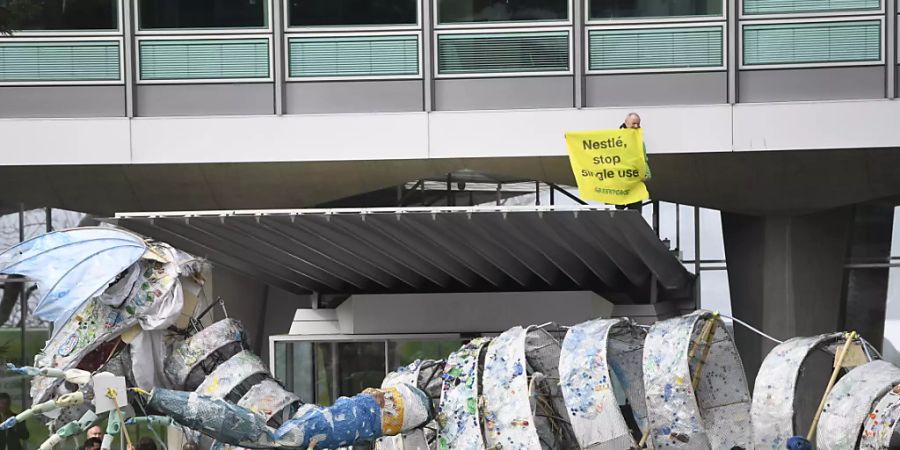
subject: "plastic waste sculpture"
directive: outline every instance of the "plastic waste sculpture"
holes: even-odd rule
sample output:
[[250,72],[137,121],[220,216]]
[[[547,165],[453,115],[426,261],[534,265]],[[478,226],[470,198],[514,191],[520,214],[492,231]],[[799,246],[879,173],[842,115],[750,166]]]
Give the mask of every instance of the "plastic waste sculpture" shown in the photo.
[[[888,449],[900,414],[900,369],[879,359],[865,341],[837,334],[793,339],[776,347],[762,365],[752,400],[733,338],[717,313],[699,311],[644,327],[625,319],[596,319],[565,329],[547,326],[515,327],[494,338],[475,338],[442,361],[419,361],[391,373],[380,386],[325,407],[304,403],[273,378],[260,358],[249,351],[241,324],[230,318],[204,326],[203,319],[210,306],[202,296],[204,262],[169,246],[116,228],[83,228],[52,233],[27,241],[0,255],[0,274],[23,276],[38,286],[36,316],[54,323],[53,334],[31,367],[9,367],[11,372],[32,378],[33,407],[0,424],[0,430],[40,415],[54,432],[39,450],[49,450],[69,437],[84,431],[99,419],[95,409],[101,372],[123,377],[128,387],[127,403],[137,413],[123,422],[119,403],[110,415],[108,434],[117,433],[128,425],[181,425],[215,439],[215,448],[337,448],[373,440],[378,449],[507,450],[674,448],[679,449],[787,449],[800,430],[794,423],[798,375],[808,354],[817,349],[834,354],[839,343],[851,340],[865,352],[867,360],[840,367],[846,373],[828,393],[828,405],[818,423],[820,449]],[[109,450],[111,437],[102,446]]]

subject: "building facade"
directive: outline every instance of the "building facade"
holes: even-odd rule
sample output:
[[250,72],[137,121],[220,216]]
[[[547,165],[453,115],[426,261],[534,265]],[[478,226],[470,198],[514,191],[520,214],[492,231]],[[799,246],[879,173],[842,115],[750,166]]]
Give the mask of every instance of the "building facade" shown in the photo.
[[[54,0],[41,2],[0,45],[0,210],[50,206],[106,216],[125,211],[223,210],[312,207],[465,169],[498,176],[567,186],[573,182],[562,135],[566,130],[616,128],[630,110],[641,113],[654,177],[649,186],[656,200],[720,211],[733,314],[781,338],[855,327],[879,341],[884,330],[894,211],[900,191],[900,105],[898,101],[898,6],[895,0],[251,0]],[[750,366],[769,348],[754,336],[737,331]],[[231,279],[218,284],[253,298],[272,298],[272,294]],[[274,330],[253,311],[262,336]],[[280,300],[289,311],[310,302]],[[361,200],[356,207],[377,206]]]

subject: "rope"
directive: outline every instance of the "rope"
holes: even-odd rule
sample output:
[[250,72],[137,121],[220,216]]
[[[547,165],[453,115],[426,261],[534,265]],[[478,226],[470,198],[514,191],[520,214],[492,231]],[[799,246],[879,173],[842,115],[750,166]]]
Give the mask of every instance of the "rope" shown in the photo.
[[759,335],[776,343],[780,344],[784,342],[769,335],[756,328],[741,320],[731,316],[720,314],[721,318],[722,317],[728,318],[737,323],[743,326],[753,332]]

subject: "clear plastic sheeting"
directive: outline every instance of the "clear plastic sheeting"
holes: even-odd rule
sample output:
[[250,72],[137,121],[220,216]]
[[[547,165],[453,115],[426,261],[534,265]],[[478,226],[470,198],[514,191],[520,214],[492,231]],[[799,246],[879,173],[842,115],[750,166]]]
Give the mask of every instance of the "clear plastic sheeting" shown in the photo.
[[483,415],[485,439],[489,449],[501,448],[516,450],[538,450],[542,448],[535,424],[530,401],[531,393],[526,371],[525,348],[526,331],[521,327],[515,327],[506,331],[491,342],[487,349],[482,376],[483,383],[484,410]]
[[837,343],[842,341],[842,333],[832,333],[809,337],[799,337],[788,340],[772,349],[763,362],[758,372],[755,384],[751,413],[754,440],[756,448],[778,450],[785,448],[787,439],[794,435],[805,434],[805,431],[794,429],[795,399],[799,374],[806,358],[814,349]]
[[258,374],[269,374],[265,364],[260,358],[250,351],[243,351],[236,354],[220,365],[212,372],[196,390],[198,394],[219,398],[223,398],[227,395],[236,387],[251,376]]
[[900,382],[900,369],[888,362],[880,360],[876,360],[852,369],[835,384],[828,398],[817,427],[817,448],[821,450],[853,450],[857,448],[863,423],[877,400]]
[[167,360],[165,366],[166,373],[176,387],[184,387],[189,375],[193,369],[220,348],[235,344],[242,345],[245,340],[243,328],[239,321],[232,319],[226,319],[215,323],[190,337],[174,347],[171,355]]
[[527,373],[530,379],[529,385],[531,409],[541,446],[546,450],[577,448],[578,444],[566,414],[566,406],[560,385],[559,364],[561,349],[561,343],[545,328],[532,326],[526,329],[525,356],[527,364]]
[[895,386],[877,402],[865,419],[859,449],[864,450],[886,450],[890,448],[900,446],[900,439],[898,427],[900,423],[900,385]]
[[[114,307],[95,297],[84,303],[75,314],[78,320],[69,320],[64,323],[35,358],[35,367],[47,368],[69,369],[79,364],[84,357],[102,345],[108,345],[111,352],[117,344],[113,343],[124,331],[140,323],[141,318],[153,313],[153,305],[171,297],[174,290],[180,288],[177,279],[178,268],[174,262],[161,262],[154,260],[143,259],[135,265],[141,274],[135,289],[127,291],[120,304]],[[41,402],[48,399],[47,394],[63,380],[37,376],[33,381],[31,394],[35,402]],[[172,248],[162,244],[154,244],[155,252],[165,254]]]
[[[428,447],[424,428],[399,435],[382,437],[375,441],[375,450],[427,450]],[[418,385],[419,372],[423,361],[417,360],[406,366],[401,367],[396,370],[389,373],[382,382],[381,388],[387,388],[396,386],[401,384]]]
[[[560,381],[568,412],[575,435],[581,447],[602,450],[619,450],[633,447],[637,444],[620,407],[627,398],[636,423],[646,429],[646,406],[643,383],[642,354],[646,333],[626,319],[597,319],[577,325],[569,329],[563,342],[559,363]],[[626,398],[618,399],[616,393],[617,384]]]
[[485,346],[490,342],[490,338],[477,338],[464,345],[457,351],[450,355],[444,368],[442,389],[438,422],[440,426],[438,441],[440,450],[485,450],[485,444],[480,424],[479,404],[480,388],[479,360]]
[[[650,429],[650,438],[656,450],[669,448],[705,450],[712,449],[751,448],[750,413],[750,397],[742,365],[731,337],[726,328],[707,311],[698,311],[688,315],[659,322],[651,327],[646,338],[643,359],[645,388]],[[717,325],[708,356],[705,360],[696,392],[692,385],[692,375],[704,350],[699,346],[693,361],[688,358],[692,343],[700,339],[699,334],[705,320],[717,320]]]
[[273,379],[266,379],[250,388],[246,394],[238,401],[237,405],[246,408],[253,412],[261,415],[267,420],[286,408],[301,401],[298,396],[284,389],[282,385]]
[[38,303],[34,313],[39,318],[55,322],[57,331],[83,303],[102,293],[117,276],[137,262],[147,249],[147,245],[141,237],[129,232],[118,229],[96,227],[75,229],[48,233],[31,239],[13,247],[0,255],[0,274],[11,275],[22,275],[36,281]]

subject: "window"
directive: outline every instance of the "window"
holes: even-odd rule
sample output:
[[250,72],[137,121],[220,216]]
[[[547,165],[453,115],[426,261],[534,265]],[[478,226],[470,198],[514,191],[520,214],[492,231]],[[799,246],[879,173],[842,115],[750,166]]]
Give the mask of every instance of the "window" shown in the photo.
[[464,33],[447,33],[438,35],[438,74],[442,76],[470,74],[540,73],[568,72],[570,68],[569,60],[570,52],[569,35],[568,31],[548,31],[544,32]]
[[800,64],[840,64],[881,63],[882,55],[881,50],[882,26],[880,20],[866,20],[862,21],[828,21],[804,23],[763,23],[743,26],[743,66],[753,66]]
[[743,13],[747,15],[776,14],[789,14],[810,13],[844,11],[858,11],[877,10],[881,8],[881,4],[880,0],[743,0]]
[[180,29],[253,28],[267,28],[267,0],[139,0],[139,28],[143,30]]
[[395,370],[400,367],[408,365],[418,360],[439,360],[447,358],[448,355],[458,350],[462,346],[462,341],[458,340],[426,340],[422,341],[390,341],[388,344],[388,351],[389,371]]
[[568,11],[569,0],[437,0],[438,6],[438,19],[440,24],[451,24],[532,21],[567,21],[569,17]]
[[13,28],[17,30],[30,31],[109,31],[118,29],[118,0],[0,0],[0,7],[7,7],[15,11],[17,18]]
[[666,18],[716,16],[723,16],[723,0],[669,0],[665,1],[653,0],[589,0],[589,17],[593,20],[623,19]]
[[343,27],[365,26],[369,25],[380,26],[416,26],[418,21],[418,0],[288,0],[288,7],[289,27],[314,27],[318,26]]

